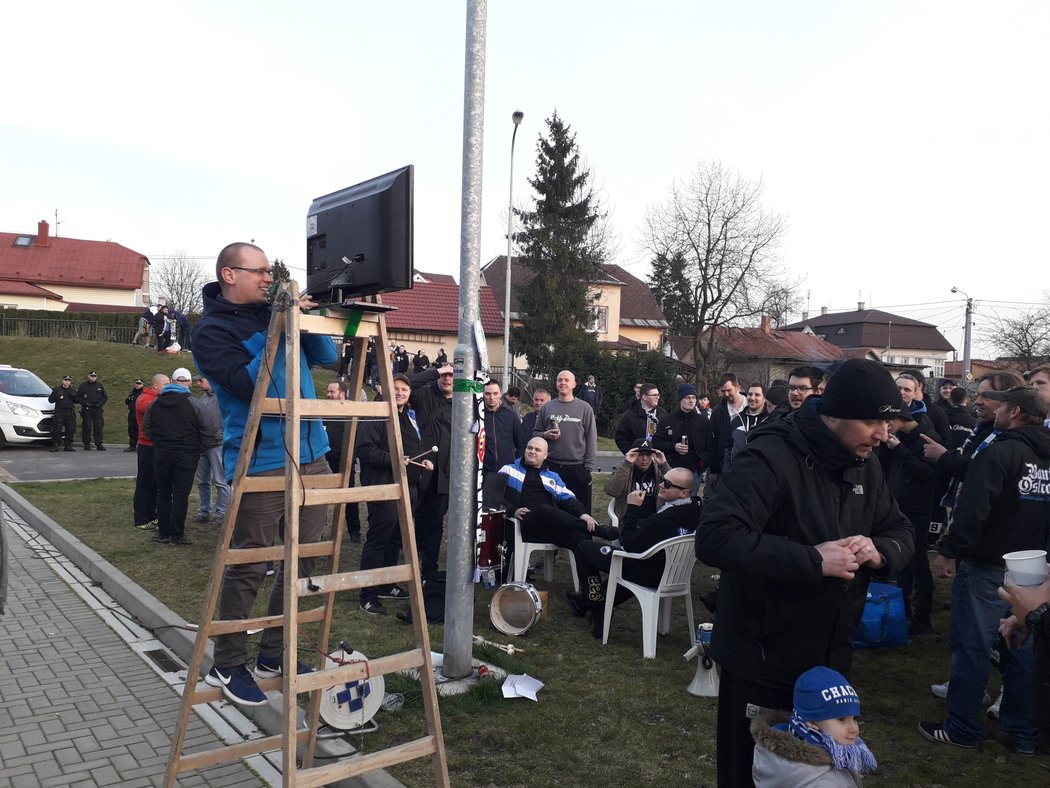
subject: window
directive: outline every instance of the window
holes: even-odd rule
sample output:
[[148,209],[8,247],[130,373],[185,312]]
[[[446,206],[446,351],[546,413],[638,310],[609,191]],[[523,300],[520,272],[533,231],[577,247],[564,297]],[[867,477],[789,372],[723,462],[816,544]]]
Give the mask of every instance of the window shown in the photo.
[[843,335],[847,333],[847,331],[845,327],[841,327],[837,330],[836,334],[839,335]]
[[592,308],[592,322],[589,330],[602,334],[608,333],[608,307],[601,306]]
[[31,246],[32,242],[32,236],[22,235],[16,237],[14,242],[14,246],[23,248]]

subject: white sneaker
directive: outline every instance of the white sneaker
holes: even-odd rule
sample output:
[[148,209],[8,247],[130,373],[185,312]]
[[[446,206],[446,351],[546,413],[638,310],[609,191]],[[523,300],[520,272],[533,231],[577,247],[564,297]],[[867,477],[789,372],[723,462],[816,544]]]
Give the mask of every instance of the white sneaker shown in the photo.
[[[1003,697],[1003,690],[1001,690],[995,702],[989,706],[986,712],[987,716],[992,719],[999,720],[999,715],[1000,707]],[[985,698],[988,698],[987,693]]]
[[[947,681],[942,684],[934,684],[930,685],[930,690],[933,695],[938,698],[945,699],[948,692],[949,682]],[[991,700],[990,696],[985,692],[982,699],[982,704],[989,704]],[[996,718],[998,718],[998,702],[994,705]],[[991,709],[988,709],[989,716],[991,716]]]

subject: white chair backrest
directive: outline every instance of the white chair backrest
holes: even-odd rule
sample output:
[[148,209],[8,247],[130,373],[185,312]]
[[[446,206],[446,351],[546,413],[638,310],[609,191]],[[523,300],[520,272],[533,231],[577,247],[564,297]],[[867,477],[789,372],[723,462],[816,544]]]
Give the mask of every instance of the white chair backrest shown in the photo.
[[666,591],[688,587],[696,559],[694,534],[691,533],[665,540],[657,546],[663,548],[665,555],[665,565],[663,575],[661,580],[660,589]]

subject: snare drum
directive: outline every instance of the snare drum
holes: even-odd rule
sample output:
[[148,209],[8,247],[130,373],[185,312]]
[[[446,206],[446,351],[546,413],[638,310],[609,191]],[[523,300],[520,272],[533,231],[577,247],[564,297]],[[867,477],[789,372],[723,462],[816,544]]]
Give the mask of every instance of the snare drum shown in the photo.
[[483,512],[478,532],[478,568],[483,569],[497,568],[507,563],[506,552],[507,548],[505,514],[504,510],[495,510]]
[[538,621],[543,610],[542,598],[533,585],[522,582],[512,582],[501,586],[493,596],[490,605],[490,618],[496,629],[505,634],[514,635],[523,635]]

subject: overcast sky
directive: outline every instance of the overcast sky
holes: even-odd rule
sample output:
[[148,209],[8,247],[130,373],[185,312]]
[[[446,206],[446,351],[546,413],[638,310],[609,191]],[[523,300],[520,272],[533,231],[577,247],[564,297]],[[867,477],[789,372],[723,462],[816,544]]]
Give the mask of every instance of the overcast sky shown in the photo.
[[[782,264],[803,278],[811,312],[856,308],[857,301],[937,324],[960,350],[964,300],[949,291],[954,284],[977,299],[977,334],[988,315],[1039,301],[1048,283],[1042,230],[1048,210],[1050,109],[1045,82],[1050,71],[1050,4],[1043,2],[661,2],[492,1],[488,4],[482,262],[504,252],[512,111],[524,111],[515,157],[515,203],[527,200],[542,121],[556,110],[572,127],[620,238],[618,262],[644,279],[649,264],[639,242],[645,213],[702,160],[716,160],[766,184],[765,206],[788,217]],[[459,275],[465,2],[254,2],[18,3],[5,8],[0,64],[6,102],[0,120],[0,231],[28,232],[58,211],[61,236],[116,241],[156,260],[179,249],[208,261],[231,240],[255,239],[269,255],[301,269],[305,261],[305,215],[313,198],[409,163],[416,165],[415,257],[417,269]]]

